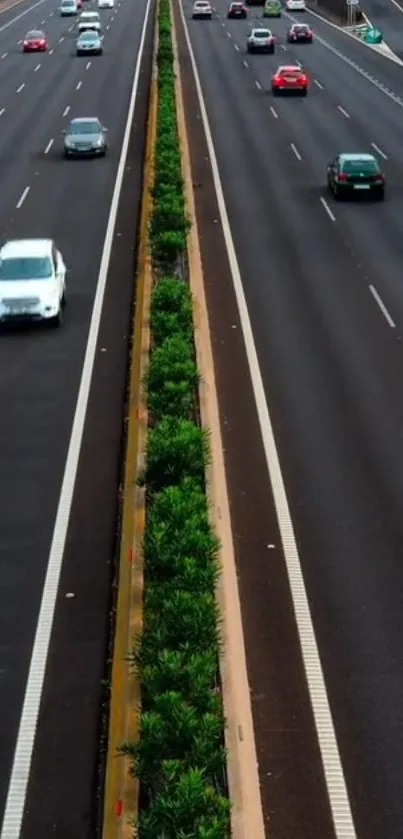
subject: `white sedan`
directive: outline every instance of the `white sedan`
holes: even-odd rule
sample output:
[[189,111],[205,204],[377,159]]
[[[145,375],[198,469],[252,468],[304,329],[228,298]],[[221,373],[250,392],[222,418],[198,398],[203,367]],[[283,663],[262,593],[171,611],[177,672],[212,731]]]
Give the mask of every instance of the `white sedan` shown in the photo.
[[196,0],[193,5],[192,16],[193,19],[212,19],[212,8],[208,0]]
[[114,0],[98,0],[98,9],[113,9],[114,7]]
[[285,6],[287,11],[294,12],[306,12],[306,4],[305,0],[286,0]]
[[22,239],[8,241],[0,250],[0,323],[15,321],[46,321],[57,326],[62,323],[64,306],[66,301],[66,266],[62,256],[52,239]]

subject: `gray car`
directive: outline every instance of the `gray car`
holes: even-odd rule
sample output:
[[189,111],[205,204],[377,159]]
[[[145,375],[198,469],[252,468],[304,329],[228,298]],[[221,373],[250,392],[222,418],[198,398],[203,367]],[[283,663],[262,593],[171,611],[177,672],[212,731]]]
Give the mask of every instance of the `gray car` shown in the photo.
[[91,54],[92,55],[102,55],[103,52],[102,39],[98,32],[92,31],[84,32],[77,37],[76,46],[76,55],[79,56]]
[[65,157],[98,156],[105,156],[107,149],[107,140],[106,138],[107,130],[97,118],[84,117],[82,118],[76,118],[71,121],[68,129],[64,133],[64,153]]

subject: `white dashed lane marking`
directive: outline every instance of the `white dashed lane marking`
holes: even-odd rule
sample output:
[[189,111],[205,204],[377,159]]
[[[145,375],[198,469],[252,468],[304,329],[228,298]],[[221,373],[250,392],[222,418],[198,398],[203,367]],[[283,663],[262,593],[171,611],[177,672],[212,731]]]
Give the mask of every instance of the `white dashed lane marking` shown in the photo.
[[1,55],[1,59],[5,59],[7,57],[8,53],[6,52]]
[[349,113],[340,105],[337,105],[337,108],[340,112],[345,118],[349,119],[350,117]]
[[329,206],[325,198],[324,197],[320,197],[320,202],[321,200],[322,205],[331,221],[336,223],[336,218]]
[[261,85],[259,81],[255,80],[255,84],[258,90],[261,90]]
[[27,186],[24,190],[19,200],[16,205],[16,209],[20,209],[22,206],[30,190],[30,186]]
[[68,113],[70,109],[70,105],[67,105],[63,113],[63,117],[67,116]]
[[382,299],[374,286],[370,285],[369,287],[370,291],[378,306],[388,323],[391,328],[395,328],[396,325]]
[[91,61],[90,60],[87,64],[85,69],[87,70],[89,69],[91,65]]
[[274,107],[272,106],[270,106],[270,110],[272,114],[275,119],[278,119],[278,115]]
[[81,88],[82,82],[83,81],[79,81],[76,86],[76,90],[79,90]]
[[323,90],[323,86],[317,79],[313,79],[313,80],[315,84],[319,89]]
[[25,83],[22,83],[19,87],[16,92],[18,94],[24,89],[25,85]]
[[302,160],[302,158],[298,150],[293,142],[291,142],[290,145],[293,152],[296,158],[300,161]]
[[1,108],[0,111],[0,117],[4,114],[5,110],[5,108]]
[[54,138],[51,138],[48,143],[45,149],[44,153],[47,154],[48,154],[54,142]]
[[388,160],[388,157],[376,143],[372,142],[371,141],[371,145],[374,150],[385,160]]
[[249,68],[249,65],[247,61],[245,60],[244,59],[243,63],[245,67],[245,68]]
[[34,69],[34,72],[36,72],[40,69],[41,65],[42,64],[38,64]]

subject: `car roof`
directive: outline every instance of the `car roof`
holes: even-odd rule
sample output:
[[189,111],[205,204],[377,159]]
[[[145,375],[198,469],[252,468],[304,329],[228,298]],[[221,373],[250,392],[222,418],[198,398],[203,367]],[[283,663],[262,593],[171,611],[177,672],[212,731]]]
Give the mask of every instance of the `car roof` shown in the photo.
[[340,153],[339,158],[343,161],[352,161],[356,160],[365,161],[372,161],[376,160],[375,156],[369,153]]
[[86,117],[80,117],[72,118],[70,122],[70,124],[74,123],[75,124],[91,122],[95,121],[100,122],[99,118],[95,116],[90,116]]
[[310,28],[310,25],[306,23],[297,22],[292,24],[291,29],[306,28]]
[[90,11],[85,11],[81,13],[80,18],[89,17],[95,17],[99,18],[100,17],[98,12]]
[[52,248],[53,242],[51,239],[20,239],[18,240],[11,240],[5,243],[1,249],[0,254],[2,259],[25,256],[30,257],[37,257],[50,256]]
[[301,67],[297,65],[282,65],[278,67],[276,72],[280,73],[297,71],[298,72],[303,72]]
[[269,35],[271,34],[271,30],[267,28],[261,27],[256,27],[252,29],[252,34],[261,33],[267,34]]

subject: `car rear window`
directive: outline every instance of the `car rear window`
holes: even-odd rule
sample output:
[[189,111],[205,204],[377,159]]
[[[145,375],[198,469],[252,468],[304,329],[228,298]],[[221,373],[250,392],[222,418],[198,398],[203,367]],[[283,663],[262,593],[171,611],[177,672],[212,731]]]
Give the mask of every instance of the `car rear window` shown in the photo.
[[377,172],[379,168],[375,160],[360,160],[349,160],[342,162],[342,171],[353,174],[359,172],[367,172],[372,173]]
[[270,37],[270,32],[267,30],[255,30],[253,34],[255,38],[266,38]]
[[40,279],[47,279],[51,277],[53,273],[52,268],[52,263],[49,257],[18,257],[14,258],[7,258],[0,261],[0,281],[18,281]]

